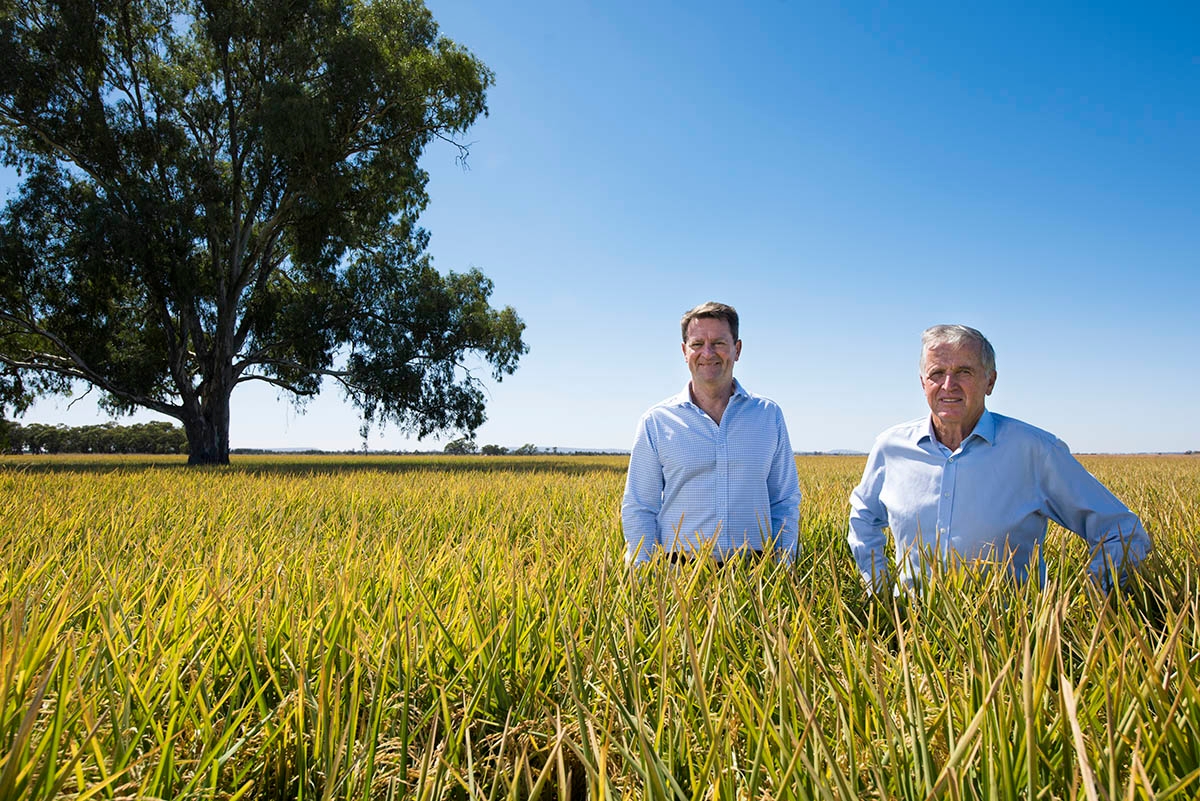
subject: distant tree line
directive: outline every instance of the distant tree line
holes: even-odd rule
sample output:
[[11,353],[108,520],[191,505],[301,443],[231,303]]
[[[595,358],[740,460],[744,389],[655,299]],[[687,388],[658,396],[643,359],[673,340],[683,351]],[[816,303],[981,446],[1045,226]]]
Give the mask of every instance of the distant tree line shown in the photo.
[[113,423],[75,427],[34,423],[24,426],[12,421],[0,420],[0,451],[8,453],[49,454],[66,453],[121,454],[169,454],[188,453],[188,443],[184,429],[167,422],[151,422],[124,426]]
[[445,453],[455,455],[481,454],[486,456],[507,455],[527,456],[538,454],[538,449],[533,443],[527,443],[515,449],[511,450],[506,447],[493,444],[486,444],[479,448],[473,439],[468,437],[461,437],[446,444],[444,448]]

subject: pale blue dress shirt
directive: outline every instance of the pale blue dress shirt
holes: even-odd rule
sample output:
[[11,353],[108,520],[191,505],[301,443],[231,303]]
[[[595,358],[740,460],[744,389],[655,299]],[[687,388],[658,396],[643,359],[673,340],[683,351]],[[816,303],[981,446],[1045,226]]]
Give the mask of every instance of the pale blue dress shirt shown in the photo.
[[796,465],[782,412],[776,402],[747,392],[735,379],[734,392],[718,426],[692,399],[689,388],[649,409],[638,422],[622,506],[622,520],[628,560],[635,565],[648,561],[659,546],[670,552],[691,552],[712,543],[712,556],[721,561],[740,549],[762,550],[770,544],[789,562],[797,556],[800,494]]
[[891,527],[900,582],[911,587],[922,574],[922,553],[947,561],[1002,563],[1011,557],[1011,569],[1018,581],[1027,578],[1036,551],[1038,582],[1045,581],[1046,568],[1041,548],[1050,519],[1081,536],[1092,550],[1090,573],[1108,587],[1110,571],[1122,572],[1138,563],[1150,550],[1151,542],[1139,519],[1072,456],[1065,444],[1054,435],[1017,420],[987,411],[955,452],[938,442],[929,416],[892,427],[878,437],[869,456],[860,485],[852,492],[848,540],[860,573],[875,591],[889,583],[884,526]]

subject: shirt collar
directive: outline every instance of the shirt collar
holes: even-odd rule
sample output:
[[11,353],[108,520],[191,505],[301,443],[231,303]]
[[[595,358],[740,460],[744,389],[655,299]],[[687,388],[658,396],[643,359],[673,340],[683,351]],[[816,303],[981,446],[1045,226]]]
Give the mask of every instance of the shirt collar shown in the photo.
[[[695,405],[691,398],[690,385],[690,381],[684,387],[681,392],[671,399],[671,404],[679,406],[686,405]],[[744,389],[738,380],[734,377],[733,382],[733,391],[731,399],[739,396],[744,398],[749,397],[749,393]]]
[[972,432],[971,437],[978,437],[993,445],[995,438],[995,420],[991,412],[986,409]]
[[[985,409],[983,413],[970,435],[964,440],[964,444],[976,436],[992,445],[995,439],[995,420],[991,412]],[[932,415],[925,418],[925,424],[914,428],[914,442],[918,444],[927,439],[932,443],[937,443],[936,435],[932,423]]]

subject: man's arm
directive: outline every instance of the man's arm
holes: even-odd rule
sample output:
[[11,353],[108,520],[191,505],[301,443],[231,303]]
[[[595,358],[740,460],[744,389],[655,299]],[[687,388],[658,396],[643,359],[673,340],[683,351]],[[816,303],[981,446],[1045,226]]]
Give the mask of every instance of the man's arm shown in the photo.
[[1047,448],[1043,481],[1050,518],[1084,538],[1093,553],[1088,572],[1107,590],[1114,572],[1119,582],[1147,556],[1153,545],[1139,518],[1109,490],[1087,471],[1061,440],[1057,440]]
[[861,481],[851,494],[848,536],[848,542],[859,571],[871,594],[883,593],[890,585],[891,579],[888,571],[887,540],[883,530],[888,524],[887,511],[880,498],[885,475],[885,466],[881,441],[876,441],[868,458]]
[[801,500],[795,457],[781,409],[776,408],[778,439],[767,480],[768,497],[771,508],[771,535],[775,538],[774,546],[788,563],[793,563],[800,553],[799,535],[800,521],[799,508]]
[[639,565],[649,561],[658,542],[658,517],[662,507],[664,483],[662,466],[649,429],[652,422],[647,414],[639,421],[631,454],[625,490],[622,503],[622,524],[626,547],[626,563],[633,565]]

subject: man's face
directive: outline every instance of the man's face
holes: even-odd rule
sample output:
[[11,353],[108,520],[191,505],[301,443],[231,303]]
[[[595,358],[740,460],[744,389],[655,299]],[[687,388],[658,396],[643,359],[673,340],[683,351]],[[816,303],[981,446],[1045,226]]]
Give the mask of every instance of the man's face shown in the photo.
[[718,386],[732,382],[734,364],[740,355],[741,345],[740,340],[735,341],[728,323],[724,320],[713,318],[696,318],[688,324],[687,337],[681,346],[695,385]]
[[978,346],[974,343],[951,344],[943,343],[926,348],[923,353],[921,381],[929,407],[937,420],[944,424],[963,427],[963,433],[969,433],[984,412],[986,396],[991,394],[996,380],[996,371],[988,371],[983,367]]

